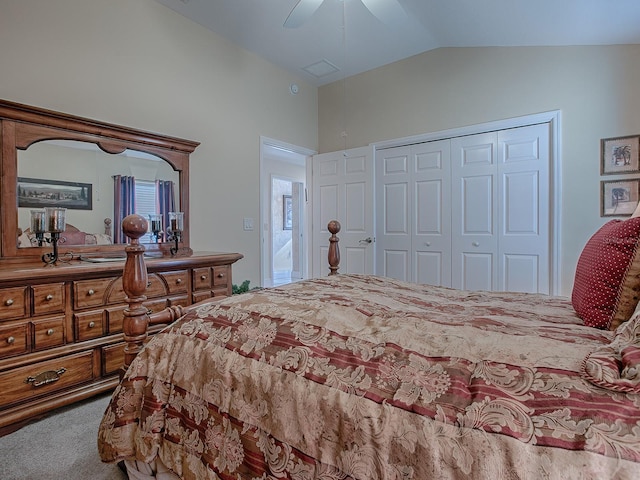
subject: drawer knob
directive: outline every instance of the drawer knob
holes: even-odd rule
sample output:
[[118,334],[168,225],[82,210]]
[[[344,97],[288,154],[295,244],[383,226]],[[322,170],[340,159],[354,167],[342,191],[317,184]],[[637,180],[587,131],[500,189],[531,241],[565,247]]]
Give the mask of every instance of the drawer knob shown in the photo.
[[54,329],[51,329],[51,328],[47,330],[46,334],[49,336],[53,335],[54,333]]
[[9,337],[8,337],[6,341],[8,345],[9,343],[10,345],[15,343],[15,337],[11,336]]
[[51,301],[53,299],[53,295],[52,294],[48,294],[45,298],[46,301]]
[[176,284],[178,284],[178,285],[182,283],[182,279],[181,278],[177,278],[179,279],[176,279]]
[[8,299],[5,301],[5,305],[8,306],[9,306],[13,305],[14,301],[13,299]]
[[201,280],[206,280],[207,278],[207,276],[203,274],[203,275],[200,276]]
[[219,278],[223,278],[224,276],[224,274],[222,273],[220,273],[216,276]]
[[89,322],[88,327],[89,328],[93,328],[95,327],[95,323],[96,322],[93,321]]
[[32,384],[33,387],[38,387],[46,385],[55,382],[59,380],[61,375],[66,372],[66,368],[61,368],[55,371],[51,370],[40,373],[34,376],[30,376],[25,379],[25,383]]
[[92,289],[89,289],[87,293],[90,297],[91,296],[95,294],[95,291]]

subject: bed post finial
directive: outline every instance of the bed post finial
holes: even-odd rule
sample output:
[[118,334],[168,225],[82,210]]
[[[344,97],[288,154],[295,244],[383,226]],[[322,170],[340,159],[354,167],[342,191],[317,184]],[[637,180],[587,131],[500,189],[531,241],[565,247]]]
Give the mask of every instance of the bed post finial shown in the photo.
[[329,243],[328,258],[330,272],[329,275],[335,275],[338,273],[340,258],[340,254],[338,245],[339,239],[336,234],[340,232],[341,226],[337,220],[333,220],[329,222],[327,227],[330,233],[332,234],[329,240],[330,244]]
[[130,243],[124,248],[127,256],[124,268],[122,281],[128,307],[124,310],[123,329],[124,339],[126,343],[124,350],[124,365],[120,373],[121,378],[137,354],[142,348],[147,336],[147,329],[149,320],[148,311],[142,304],[146,299],[145,293],[148,279],[144,256],[145,247],[138,240],[146,233],[148,225],[146,219],[139,215],[133,214],[123,218],[122,228],[125,235],[130,239]]

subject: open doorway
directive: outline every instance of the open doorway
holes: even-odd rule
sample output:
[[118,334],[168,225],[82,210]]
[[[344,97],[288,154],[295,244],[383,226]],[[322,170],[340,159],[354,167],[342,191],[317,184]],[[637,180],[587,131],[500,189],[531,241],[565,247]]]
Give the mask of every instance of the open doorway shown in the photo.
[[261,138],[261,175],[260,173],[261,198],[261,280],[264,287],[280,285],[308,277],[307,264],[308,245],[307,240],[307,197],[306,193],[307,157],[313,154],[313,151],[269,139]]
[[301,221],[304,217],[302,210],[301,194],[304,190],[304,183],[294,179],[273,175],[271,183],[271,246],[272,250],[271,255],[272,260],[271,271],[272,286],[286,284],[303,278],[302,271],[303,260],[300,255],[305,250],[302,248]]

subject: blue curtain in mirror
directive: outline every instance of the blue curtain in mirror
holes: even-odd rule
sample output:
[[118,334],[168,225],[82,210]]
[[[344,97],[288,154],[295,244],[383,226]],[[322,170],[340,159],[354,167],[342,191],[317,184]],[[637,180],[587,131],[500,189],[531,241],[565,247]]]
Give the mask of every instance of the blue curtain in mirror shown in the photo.
[[114,182],[114,243],[127,243],[127,239],[122,230],[122,220],[128,215],[135,213],[135,178],[131,176],[114,175]]
[[[172,181],[164,180],[156,180],[157,204],[157,211],[162,217],[162,222],[163,226],[169,225],[168,213],[176,211],[175,207],[174,184]],[[163,241],[166,241],[167,234],[165,226],[162,237]]]

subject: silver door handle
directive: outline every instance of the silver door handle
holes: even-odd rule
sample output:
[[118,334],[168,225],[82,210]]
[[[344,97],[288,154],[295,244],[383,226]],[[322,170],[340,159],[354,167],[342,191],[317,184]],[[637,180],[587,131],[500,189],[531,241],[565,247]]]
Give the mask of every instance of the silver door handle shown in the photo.
[[362,243],[370,244],[374,241],[373,240],[371,237],[367,237],[367,238],[359,240],[359,244],[364,244]]

